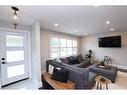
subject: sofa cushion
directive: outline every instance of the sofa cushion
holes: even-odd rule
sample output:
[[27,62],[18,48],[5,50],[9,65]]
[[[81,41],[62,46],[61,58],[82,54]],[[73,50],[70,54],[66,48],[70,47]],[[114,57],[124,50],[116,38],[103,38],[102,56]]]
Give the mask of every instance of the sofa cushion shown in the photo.
[[67,60],[65,59],[67,58],[58,58],[60,59],[62,63],[64,63],[68,64]]
[[61,63],[62,61],[58,58],[54,61],[59,62]]
[[87,68],[91,65],[90,61],[84,61],[79,64],[73,64],[73,66],[81,68]]
[[[84,62],[80,62],[84,65],[81,66],[84,68],[90,67],[88,66],[93,65],[89,62],[91,61],[82,61]],[[85,64],[83,64],[83,63],[84,63]]]
[[61,69],[54,68],[52,77],[50,78],[61,82],[67,83],[69,72],[69,71]]
[[70,57],[66,57],[66,58],[68,62],[68,64],[79,64],[80,63],[77,57],[71,56]]
[[84,68],[84,64],[86,64],[82,62],[79,64],[75,64],[71,65],[73,66],[81,68]]

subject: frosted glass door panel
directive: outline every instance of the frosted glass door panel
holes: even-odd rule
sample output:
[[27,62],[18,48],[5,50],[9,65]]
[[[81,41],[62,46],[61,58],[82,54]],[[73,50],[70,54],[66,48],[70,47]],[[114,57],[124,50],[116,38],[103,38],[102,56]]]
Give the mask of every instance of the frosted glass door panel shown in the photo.
[[23,46],[23,41],[24,37],[20,36],[18,36],[6,35],[6,46]]
[[7,77],[9,78],[21,75],[25,73],[24,69],[24,65],[17,65],[15,66],[7,67]]
[[22,61],[24,60],[24,51],[6,51],[7,61],[7,62],[11,62]]

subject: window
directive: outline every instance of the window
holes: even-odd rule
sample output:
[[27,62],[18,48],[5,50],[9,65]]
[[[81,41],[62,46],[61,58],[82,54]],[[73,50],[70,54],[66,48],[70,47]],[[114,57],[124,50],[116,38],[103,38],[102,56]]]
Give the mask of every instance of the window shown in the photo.
[[60,56],[58,55],[59,53],[59,47],[58,49],[59,45],[59,39],[57,38],[52,38],[51,41],[51,48],[52,46],[51,50],[52,54],[51,52],[51,57],[54,58]]
[[76,56],[77,52],[77,40],[69,39],[67,39],[59,37],[51,37],[51,58],[63,57],[68,56],[75,54]]

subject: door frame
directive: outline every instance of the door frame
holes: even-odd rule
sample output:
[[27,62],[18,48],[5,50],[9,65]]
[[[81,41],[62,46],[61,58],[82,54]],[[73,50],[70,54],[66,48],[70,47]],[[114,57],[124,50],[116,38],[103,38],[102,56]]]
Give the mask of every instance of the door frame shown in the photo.
[[[31,46],[30,37],[30,31],[26,30],[20,30],[16,29],[15,31],[15,29],[7,28],[0,27],[0,31],[4,31],[11,32],[15,33],[13,32],[20,33],[26,33],[27,35],[28,45],[27,43],[28,51],[28,67],[29,71],[28,74],[29,72],[28,76],[29,74],[29,79],[33,78],[32,77],[32,75],[31,71],[32,73],[31,68],[31,51],[30,44]],[[2,81],[1,70],[0,71],[0,89],[2,86]],[[1,65],[0,64],[0,69],[1,69]]]

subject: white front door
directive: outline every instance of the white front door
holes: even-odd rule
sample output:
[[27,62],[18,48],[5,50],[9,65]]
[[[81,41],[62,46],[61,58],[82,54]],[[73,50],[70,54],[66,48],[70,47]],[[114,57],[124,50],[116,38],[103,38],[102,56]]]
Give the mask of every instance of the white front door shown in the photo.
[[1,64],[1,78],[2,78],[1,82],[2,86],[5,85],[18,81],[23,79],[28,78],[29,74],[28,76],[29,69],[28,71],[28,45],[27,34],[23,33],[9,32],[2,31],[4,32],[0,32],[0,54],[1,52],[0,56],[1,60],[0,58]]

